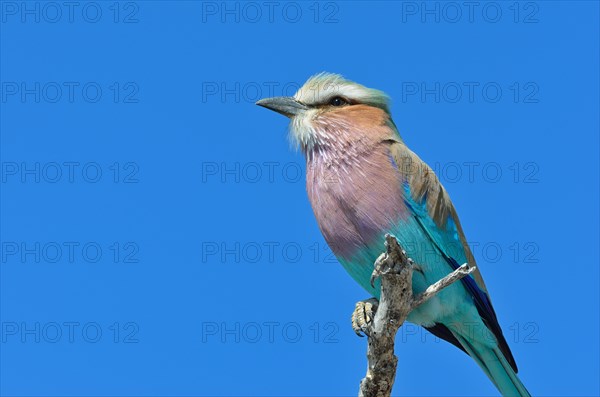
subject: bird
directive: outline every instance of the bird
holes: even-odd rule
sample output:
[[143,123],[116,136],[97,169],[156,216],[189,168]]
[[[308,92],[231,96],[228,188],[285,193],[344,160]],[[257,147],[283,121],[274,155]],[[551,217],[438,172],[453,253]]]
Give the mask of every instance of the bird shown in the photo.
[[[412,261],[418,265],[412,280],[414,294],[419,293],[463,264],[477,266],[454,206],[447,192],[431,168],[406,146],[391,116],[389,96],[383,92],[346,79],[338,74],[323,72],[310,77],[292,97],[284,96],[260,99],[256,104],[288,117],[291,141],[303,154],[306,160],[306,191],[321,233],[337,259],[354,280],[376,299],[380,298],[380,283],[371,284],[374,263],[381,252],[381,244],[387,234],[393,234]],[[473,272],[445,289],[409,314],[407,320],[423,327],[436,336],[454,345],[471,356],[503,396],[531,396],[517,375],[518,368],[500,326],[478,266]]]

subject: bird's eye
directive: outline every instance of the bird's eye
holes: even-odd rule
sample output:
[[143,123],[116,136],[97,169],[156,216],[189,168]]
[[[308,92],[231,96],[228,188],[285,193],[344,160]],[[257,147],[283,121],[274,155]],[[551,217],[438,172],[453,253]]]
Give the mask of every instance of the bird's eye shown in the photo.
[[348,103],[346,100],[340,97],[335,97],[330,100],[330,105],[335,106],[342,106]]

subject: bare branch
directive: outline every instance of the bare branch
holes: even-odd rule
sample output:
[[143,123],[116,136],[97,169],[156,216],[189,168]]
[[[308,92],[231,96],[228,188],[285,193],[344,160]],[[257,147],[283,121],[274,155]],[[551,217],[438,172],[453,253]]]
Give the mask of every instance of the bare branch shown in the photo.
[[[402,249],[394,236],[387,234],[386,239],[386,251],[376,261],[371,280],[372,285],[377,277],[381,279],[381,294],[379,304],[373,304],[371,300],[357,303],[355,311],[352,317],[353,327],[357,333],[362,330],[368,337],[368,345],[367,354],[368,364],[367,373],[360,384],[359,397],[385,397],[390,396],[394,382],[397,364],[397,358],[394,354],[395,335],[413,309],[425,302],[443,289],[471,273],[475,268],[464,264],[453,272],[429,287],[422,293],[414,298],[412,288],[412,276],[413,270],[420,270]],[[373,310],[375,314],[371,320]]]
[[475,266],[471,267],[466,263],[465,263],[454,271],[432,285],[427,288],[424,292],[414,297],[412,304],[412,310],[424,303],[428,300],[434,296],[443,289],[455,282],[461,279],[475,270],[476,268]]

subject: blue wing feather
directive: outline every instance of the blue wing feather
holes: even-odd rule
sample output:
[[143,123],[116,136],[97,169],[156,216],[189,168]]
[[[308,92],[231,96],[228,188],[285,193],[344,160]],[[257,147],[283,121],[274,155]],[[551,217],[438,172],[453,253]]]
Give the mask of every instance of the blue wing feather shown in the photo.
[[[405,182],[405,203],[410,210],[417,223],[453,271],[462,265],[451,255],[443,247],[447,244],[454,246],[458,239],[458,234],[455,224],[450,216],[448,220],[446,230],[440,229],[429,215],[426,208],[426,195],[421,203],[416,203],[411,196],[409,183]],[[518,371],[516,363],[508,345],[504,337],[495,312],[489,299],[487,293],[480,289],[472,276],[469,275],[461,279],[462,284],[472,298],[479,314],[487,327],[497,339],[499,347],[508,362],[516,373]],[[455,253],[459,260],[464,263],[466,256],[463,249]],[[440,336],[450,342],[455,344],[453,340],[450,340]]]

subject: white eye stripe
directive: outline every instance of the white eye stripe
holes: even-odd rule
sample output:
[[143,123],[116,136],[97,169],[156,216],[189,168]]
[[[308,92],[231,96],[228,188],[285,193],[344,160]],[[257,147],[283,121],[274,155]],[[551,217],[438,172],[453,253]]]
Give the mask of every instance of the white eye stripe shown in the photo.
[[365,87],[359,84],[346,80],[339,75],[322,73],[312,77],[302,86],[294,96],[296,100],[309,106],[317,106],[329,104],[330,101],[336,97],[340,97],[350,104],[358,103],[362,103],[382,108],[387,111],[388,109],[388,98],[383,92]]
[[352,87],[338,85],[334,89],[333,86],[324,89],[317,85],[313,85],[308,87],[304,87],[299,90],[295,97],[304,103],[310,105],[325,104],[330,102],[333,98],[340,97],[348,102],[354,100],[358,101],[361,96],[364,97],[364,93],[362,94]]
[[302,102],[301,103],[311,108],[317,108],[325,106],[337,106],[357,104],[358,102],[350,100],[346,98],[339,96],[334,96],[329,99],[324,100],[323,102],[311,104],[306,103]]

